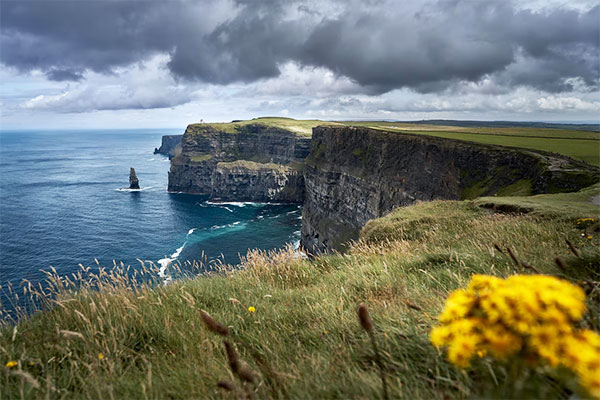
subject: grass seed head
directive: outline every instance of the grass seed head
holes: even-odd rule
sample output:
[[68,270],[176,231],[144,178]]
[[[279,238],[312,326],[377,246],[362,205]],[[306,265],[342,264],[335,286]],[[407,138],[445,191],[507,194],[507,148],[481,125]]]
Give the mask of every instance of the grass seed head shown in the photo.
[[237,373],[241,366],[239,356],[235,348],[231,342],[225,340],[223,343],[224,343],[225,348],[228,361],[229,365],[231,369],[234,373]]
[[558,268],[563,272],[567,271],[565,270],[567,269],[565,264],[561,257],[557,256],[556,258],[555,256],[555,262]]
[[247,382],[254,383],[256,380],[256,375],[248,366],[244,364],[239,367],[236,373],[242,380]]
[[358,315],[361,326],[368,332],[372,332],[373,330],[373,325],[367,307],[363,304],[359,304],[358,309]]
[[217,386],[227,391],[236,391],[236,387],[234,383],[230,381],[222,380],[221,380],[217,382]]
[[209,330],[220,335],[227,336],[229,332],[229,328],[215,320],[209,313],[201,309],[200,313],[202,320]]

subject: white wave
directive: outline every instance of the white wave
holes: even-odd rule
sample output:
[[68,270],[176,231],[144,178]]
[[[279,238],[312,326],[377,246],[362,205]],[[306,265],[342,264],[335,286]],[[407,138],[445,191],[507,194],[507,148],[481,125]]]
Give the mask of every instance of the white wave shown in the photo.
[[207,201],[206,204],[218,206],[222,206],[229,205],[237,207],[244,207],[249,205],[252,206],[257,206],[262,204],[264,203],[250,202],[221,202]]
[[196,229],[197,228],[193,228],[189,230],[187,234],[187,235],[191,235]]
[[138,192],[146,190],[153,188],[152,186],[148,187],[145,187],[138,189],[123,188],[119,188],[115,189],[115,191],[128,192]]
[[260,215],[256,217],[258,218],[256,219],[262,219],[265,217],[261,215]]
[[236,221],[236,222],[224,225],[215,225],[210,228],[212,230],[216,230],[226,228],[230,228],[240,224],[242,222],[240,221]]
[[185,246],[185,245],[187,242],[180,247],[171,255],[171,259],[174,260],[178,258]]

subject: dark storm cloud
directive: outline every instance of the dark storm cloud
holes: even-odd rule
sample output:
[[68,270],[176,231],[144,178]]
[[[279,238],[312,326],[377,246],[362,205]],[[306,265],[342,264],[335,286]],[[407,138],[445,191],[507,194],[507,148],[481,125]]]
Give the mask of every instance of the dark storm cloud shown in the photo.
[[516,9],[509,1],[444,1],[436,2],[408,1],[372,2],[366,6],[360,2],[330,4],[335,13],[329,14],[326,3],[258,1],[212,4],[180,1],[158,2],[109,1],[105,2],[43,1],[1,2],[1,62],[24,71],[40,68],[51,79],[81,79],[81,71],[112,72],[116,67],[129,65],[159,53],[170,54],[169,70],[177,78],[221,84],[236,82],[250,82],[279,75],[281,64],[291,61],[304,66],[325,67],[356,82],[368,93],[381,93],[397,88],[408,87],[421,92],[433,92],[446,89],[458,81],[477,81],[487,76],[506,86],[529,86],[552,92],[570,90],[573,77],[593,90],[598,88],[600,5],[584,13],[560,8],[542,12]]
[[83,79],[82,71],[80,71],[69,69],[51,69],[46,72],[46,76],[49,80],[56,81],[79,81]]

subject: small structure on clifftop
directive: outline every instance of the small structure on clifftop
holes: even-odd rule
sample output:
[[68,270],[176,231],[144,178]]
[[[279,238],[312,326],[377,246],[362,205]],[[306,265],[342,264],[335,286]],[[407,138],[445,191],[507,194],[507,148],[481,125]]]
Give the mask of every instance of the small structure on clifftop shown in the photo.
[[130,168],[130,175],[129,177],[130,189],[140,189],[139,182],[138,177],[137,179],[136,173],[134,168]]

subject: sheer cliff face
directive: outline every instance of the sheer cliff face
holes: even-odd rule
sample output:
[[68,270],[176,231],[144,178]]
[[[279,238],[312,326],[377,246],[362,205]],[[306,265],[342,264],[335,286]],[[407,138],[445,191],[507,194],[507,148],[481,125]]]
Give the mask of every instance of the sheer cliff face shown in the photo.
[[161,154],[169,156],[171,158],[175,156],[181,152],[181,144],[183,135],[163,135],[162,138],[161,146],[154,151],[155,154]]
[[598,178],[598,169],[564,157],[518,149],[490,146],[432,137],[386,132],[371,129],[348,127],[318,127],[313,129],[310,157],[306,158],[305,175],[305,196],[302,225],[302,245],[313,254],[343,247],[344,242],[357,238],[360,228],[370,219],[382,216],[396,207],[411,204],[418,200],[447,199],[459,199],[493,194],[514,184],[526,188],[530,194],[575,190],[594,183]]
[[259,124],[252,124],[239,127],[234,131],[227,132],[208,124],[194,124],[187,127],[182,142],[182,153],[172,159],[168,190],[209,195],[213,200],[230,201],[252,201],[303,202],[304,182],[302,174],[303,163],[310,150],[310,138],[298,135],[290,131]]

